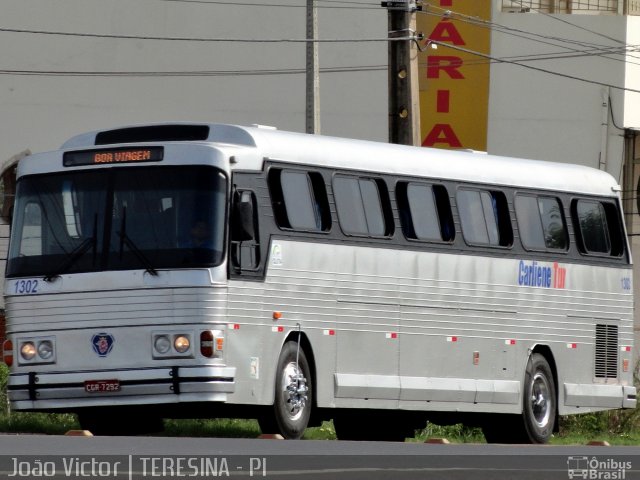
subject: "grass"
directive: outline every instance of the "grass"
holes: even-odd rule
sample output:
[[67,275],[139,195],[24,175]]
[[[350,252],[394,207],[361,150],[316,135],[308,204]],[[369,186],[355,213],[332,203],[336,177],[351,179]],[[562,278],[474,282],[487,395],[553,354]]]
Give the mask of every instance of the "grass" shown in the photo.
[[[640,407],[634,410],[617,410],[564,417],[560,418],[560,433],[553,436],[550,443],[556,445],[576,445],[585,444],[591,441],[606,441],[613,445],[640,445]],[[6,393],[8,368],[0,362],[0,432],[13,433],[36,433],[56,435],[63,434],[69,430],[80,429],[76,416],[71,414],[23,413],[9,411]],[[199,419],[197,420],[165,420],[165,436],[213,437],[234,438],[256,438],[261,434],[257,421],[236,419]],[[430,438],[446,438],[453,443],[484,443],[484,438],[480,429],[458,425],[443,427],[428,423],[423,429],[416,431],[416,437],[407,441],[422,442]],[[335,440],[336,436],[332,422],[324,422],[322,426],[307,429],[303,438],[311,440]]]

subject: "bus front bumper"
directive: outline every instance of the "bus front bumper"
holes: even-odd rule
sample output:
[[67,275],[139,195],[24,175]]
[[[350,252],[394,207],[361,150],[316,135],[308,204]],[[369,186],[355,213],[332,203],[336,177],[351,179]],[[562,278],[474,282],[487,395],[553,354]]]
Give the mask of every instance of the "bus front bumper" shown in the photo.
[[209,366],[188,367],[182,366],[139,369],[103,370],[96,372],[79,371],[75,372],[40,372],[14,373],[10,375],[7,390],[12,409],[17,410],[69,409],[84,407],[101,406],[160,404],[173,404],[187,402],[206,402],[210,401],[225,402],[228,394],[233,393],[235,388],[235,367]]

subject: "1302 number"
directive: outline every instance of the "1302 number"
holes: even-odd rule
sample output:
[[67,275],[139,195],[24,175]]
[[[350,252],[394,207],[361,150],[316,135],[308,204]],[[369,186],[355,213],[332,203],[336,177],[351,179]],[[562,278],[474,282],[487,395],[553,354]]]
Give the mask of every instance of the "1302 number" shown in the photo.
[[15,282],[15,288],[14,293],[19,294],[34,294],[38,293],[38,279],[31,279],[29,280],[19,280]]

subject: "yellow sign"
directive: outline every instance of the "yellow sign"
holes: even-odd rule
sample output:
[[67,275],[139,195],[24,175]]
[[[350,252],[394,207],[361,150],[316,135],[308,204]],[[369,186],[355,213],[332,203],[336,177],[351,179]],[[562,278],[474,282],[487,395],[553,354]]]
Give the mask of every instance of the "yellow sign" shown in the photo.
[[424,3],[424,13],[417,16],[417,30],[426,36],[421,43],[424,49],[419,55],[420,114],[422,146],[445,148],[466,148],[486,151],[490,68],[488,59],[463,51],[468,50],[485,54],[490,54],[490,27],[483,22],[491,19],[491,2],[487,0],[432,0]]

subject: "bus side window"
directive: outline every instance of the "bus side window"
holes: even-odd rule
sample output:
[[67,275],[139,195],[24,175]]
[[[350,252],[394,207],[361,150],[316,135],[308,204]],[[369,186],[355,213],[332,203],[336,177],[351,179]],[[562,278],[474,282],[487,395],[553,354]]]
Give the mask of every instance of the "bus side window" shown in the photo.
[[561,203],[557,198],[518,194],[515,198],[515,209],[520,239],[526,250],[566,249],[568,245],[568,240]]
[[625,251],[625,239],[619,211],[615,204],[610,202],[603,202],[607,224],[609,229],[609,235],[611,243],[611,256],[622,256]]
[[513,236],[508,209],[508,205],[505,194],[499,191],[459,189],[457,193],[457,204],[464,238],[469,244],[503,247],[510,247],[513,242]]
[[449,242],[453,240],[454,236],[453,220],[448,195],[445,187],[441,185],[432,185],[413,182],[399,182],[396,193],[403,231],[406,237],[411,239],[440,242]]
[[580,251],[585,254],[617,256],[621,256],[624,252],[624,245],[621,227],[617,208],[613,203],[582,199],[572,201],[572,214],[574,218],[574,223],[578,226],[577,231]]
[[324,232],[329,231],[331,224],[331,219],[327,195],[322,175],[317,172],[310,172],[288,169],[282,170],[273,168],[269,173],[269,187],[272,203],[277,224],[281,228],[305,231]]
[[236,191],[234,195],[233,214],[231,230],[231,260],[233,268],[239,271],[246,270],[254,270],[259,266],[260,260],[260,247],[258,230],[257,213],[257,204],[255,194],[251,191],[246,190],[244,191]]
[[390,218],[388,203],[389,199],[384,182],[378,179],[351,177],[340,175],[334,177],[333,188],[339,222],[344,234],[377,237],[388,237],[393,235],[393,224]]

